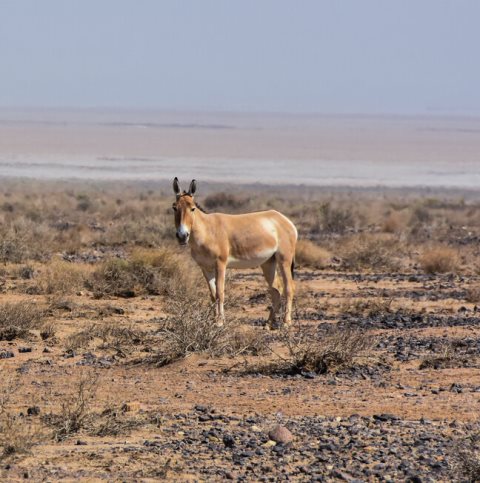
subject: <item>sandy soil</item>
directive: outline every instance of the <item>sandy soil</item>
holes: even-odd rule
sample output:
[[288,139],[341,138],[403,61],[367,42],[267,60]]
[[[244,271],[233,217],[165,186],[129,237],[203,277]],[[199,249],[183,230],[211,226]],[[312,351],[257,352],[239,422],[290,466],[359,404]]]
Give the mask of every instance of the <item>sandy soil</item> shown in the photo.
[[[94,437],[83,431],[53,445],[46,440],[35,446],[27,457],[14,458],[0,471],[4,480],[13,481],[25,474],[37,481],[52,481],[60,478],[93,481],[122,479],[126,481],[189,480],[220,481],[226,478],[271,481],[284,478],[287,473],[292,480],[309,481],[317,470],[329,480],[342,480],[334,471],[338,464],[319,464],[305,448],[320,444],[323,437],[316,433],[307,437],[303,425],[327,424],[348,425],[353,414],[373,421],[378,415],[393,414],[400,421],[382,423],[382,431],[413,431],[408,422],[433,421],[427,441],[438,431],[449,441],[442,449],[441,465],[446,464],[450,437],[445,432],[451,425],[477,421],[480,402],[480,367],[474,356],[469,366],[440,369],[419,369],[424,358],[439,356],[439,349],[415,341],[430,340],[444,342],[467,339],[475,345],[480,339],[480,331],[473,305],[449,295],[452,288],[464,289],[465,285],[457,280],[442,279],[443,290],[430,290],[428,278],[411,281],[393,276],[381,276],[375,281],[368,277],[353,282],[339,272],[300,271],[297,283],[303,299],[297,303],[310,309],[302,316],[298,310],[296,323],[314,327],[341,322],[345,300],[361,297],[384,297],[389,290],[422,292],[421,298],[396,298],[390,312],[371,317],[363,315],[351,316],[348,321],[353,324],[372,323],[370,330],[380,342],[366,360],[373,367],[382,362],[377,371],[309,376],[292,376],[261,373],[262,362],[275,360],[271,353],[261,357],[214,358],[196,355],[161,368],[137,361],[139,357],[148,360],[148,353],[127,354],[123,357],[98,345],[88,350],[68,354],[60,341],[96,320],[100,323],[133,324],[137,329],[148,330],[155,326],[155,318],[163,313],[164,300],[152,296],[129,300],[116,298],[95,300],[89,292],[71,298],[75,309],[52,314],[59,328],[54,341],[44,343],[37,337],[0,343],[0,349],[13,352],[15,357],[0,360],[1,374],[21,374],[22,384],[12,396],[17,410],[25,414],[29,406],[39,406],[41,415],[58,412],[60,403],[86,372],[94,372],[100,377],[93,407],[98,411],[108,407],[128,407],[127,418],[141,421],[131,429],[114,436]],[[245,464],[249,457],[239,457],[243,464],[231,466],[232,452],[222,449],[221,435],[227,432],[240,440],[235,448],[247,443],[245,433],[261,439],[254,445],[263,446],[262,438],[277,421],[288,426],[295,435],[295,442],[281,458],[269,449],[262,450],[257,463]],[[266,300],[258,296],[265,292],[262,278],[255,270],[247,276],[232,276],[232,288],[246,305],[241,311],[247,326],[266,319]],[[443,323],[438,327],[411,325],[407,319],[394,329],[385,328],[384,323],[401,309],[441,316]],[[444,469],[436,475],[419,463],[413,466],[414,474],[431,479],[449,479]],[[124,310],[124,314],[100,316],[102,307],[113,306]],[[194,442],[193,453],[179,449],[189,437]],[[7,290],[0,297],[2,303],[19,298]],[[399,337],[407,343],[406,349],[394,348],[392,341]],[[388,473],[395,479],[407,474],[389,467]],[[383,470],[364,478],[382,480]],[[264,468],[279,461],[284,470]],[[18,348],[30,346],[33,352],[19,353]],[[104,365],[97,358],[114,356]],[[374,453],[379,443],[372,438],[371,446]],[[266,329],[256,326],[260,337]],[[221,431],[208,437],[206,431]],[[364,472],[372,465],[363,464]],[[433,292],[436,300],[428,301]],[[372,464],[379,461],[372,455]]]

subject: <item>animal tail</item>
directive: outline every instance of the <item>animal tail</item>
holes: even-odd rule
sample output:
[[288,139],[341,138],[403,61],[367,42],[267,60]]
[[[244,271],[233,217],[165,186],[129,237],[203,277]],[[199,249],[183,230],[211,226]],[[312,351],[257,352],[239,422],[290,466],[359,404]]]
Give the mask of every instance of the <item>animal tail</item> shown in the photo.
[[291,271],[292,279],[295,279],[295,259],[293,259],[291,265]]

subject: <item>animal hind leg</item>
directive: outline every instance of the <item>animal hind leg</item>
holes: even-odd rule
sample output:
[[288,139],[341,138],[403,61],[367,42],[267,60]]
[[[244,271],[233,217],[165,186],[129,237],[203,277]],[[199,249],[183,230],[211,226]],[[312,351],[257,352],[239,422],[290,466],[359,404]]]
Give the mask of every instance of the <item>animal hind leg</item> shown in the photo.
[[263,273],[268,285],[272,303],[268,323],[270,328],[274,328],[276,316],[280,308],[281,304],[281,297],[280,293],[276,287],[274,286],[276,273],[276,262],[275,257],[271,257],[267,262],[261,265]]
[[292,308],[294,292],[294,283],[292,273],[292,260],[288,259],[282,259],[279,263],[279,270],[281,274],[283,282],[284,288],[284,295],[286,300],[285,307],[284,322],[286,326],[291,325]]

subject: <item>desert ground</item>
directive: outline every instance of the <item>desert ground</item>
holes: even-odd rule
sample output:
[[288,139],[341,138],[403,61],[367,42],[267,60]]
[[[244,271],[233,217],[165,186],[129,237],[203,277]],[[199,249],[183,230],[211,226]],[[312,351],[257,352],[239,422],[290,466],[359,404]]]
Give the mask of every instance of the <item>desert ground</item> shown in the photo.
[[66,182],[4,179],[0,187],[0,480],[5,481],[159,481],[475,481],[480,475],[478,452],[480,389],[480,192],[439,189],[338,189],[273,186],[254,187],[211,184],[197,196],[205,210],[233,213],[275,208],[290,217],[298,227],[300,238],[297,251],[296,294],[293,327],[267,330],[268,290],[259,270],[229,271],[227,283],[226,325],[216,326],[205,283],[187,251],[176,244],[172,210],[173,194],[166,184],[124,182]]

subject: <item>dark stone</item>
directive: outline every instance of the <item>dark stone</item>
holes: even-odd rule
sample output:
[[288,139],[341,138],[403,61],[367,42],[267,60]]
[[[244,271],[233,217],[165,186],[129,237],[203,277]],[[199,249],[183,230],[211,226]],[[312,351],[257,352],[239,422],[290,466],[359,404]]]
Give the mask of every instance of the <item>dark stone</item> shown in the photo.
[[37,406],[32,406],[27,409],[27,415],[32,416],[38,416],[40,413],[40,408]]

